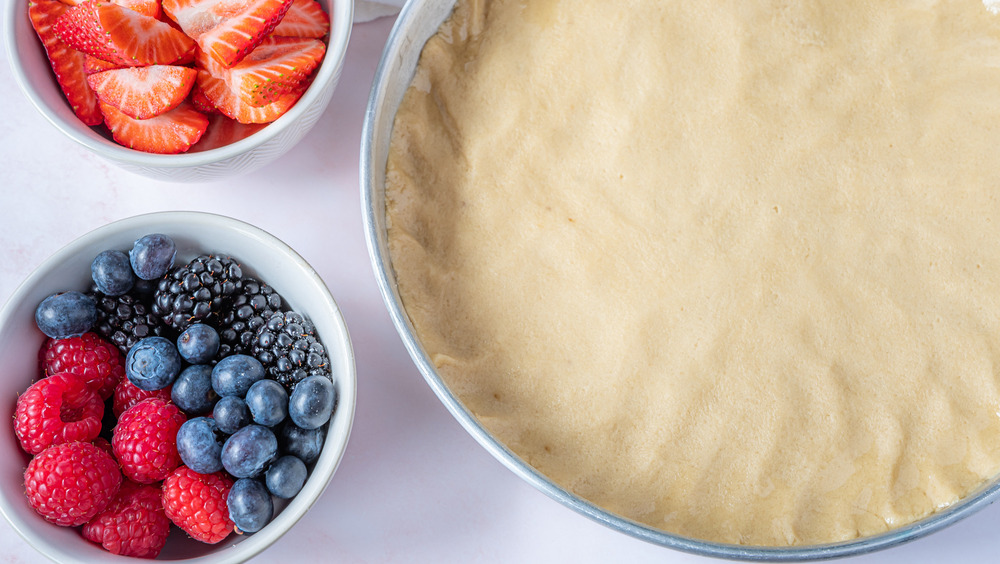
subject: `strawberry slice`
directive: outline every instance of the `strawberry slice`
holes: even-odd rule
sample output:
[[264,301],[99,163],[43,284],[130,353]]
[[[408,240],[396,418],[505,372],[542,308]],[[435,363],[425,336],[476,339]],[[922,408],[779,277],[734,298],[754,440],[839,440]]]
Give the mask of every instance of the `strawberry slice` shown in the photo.
[[210,101],[196,82],[190,94],[190,101],[196,110],[204,114],[219,114],[220,112],[211,101]]
[[119,68],[123,68],[123,66],[119,64],[106,61],[90,55],[85,55],[84,64],[85,73],[89,75],[100,72]]
[[[158,0],[110,0],[114,3],[151,17],[159,17],[161,12],[160,8],[160,4]],[[61,0],[61,2],[70,6],[77,6],[86,0]]]
[[76,116],[87,125],[99,125],[103,120],[96,95],[86,82],[84,54],[73,49],[58,37],[53,29],[54,23],[70,8],[56,0],[33,0],[29,5],[28,12],[32,25],[43,45],[57,81]]
[[197,71],[188,67],[164,65],[153,65],[145,67],[130,67],[100,72],[89,76],[87,80],[101,102],[113,106],[130,117],[137,119],[148,119],[164,113],[178,106],[187,96],[195,82]]
[[280,21],[290,7],[292,0],[163,0],[162,5],[164,12],[180,26],[187,35],[196,41],[200,49],[227,67],[236,64],[262,41]]
[[109,104],[101,102],[100,106],[105,118],[105,122],[111,131],[116,142],[126,147],[152,153],[174,154],[187,151],[205,132],[209,122],[206,116],[194,110],[190,103],[184,102],[174,109],[155,117],[142,120],[133,119]]
[[320,39],[329,33],[330,25],[330,18],[316,0],[293,0],[289,9],[279,24],[273,29],[272,36],[301,37]]
[[223,114],[244,124],[257,123],[268,123],[277,119],[295,104],[306,89],[307,85],[301,85],[297,89],[278,97],[275,101],[260,107],[254,106],[247,102],[223,80],[214,76],[206,70],[198,70],[198,86],[210,102]]
[[297,89],[319,65],[325,53],[325,44],[317,39],[291,37],[268,37],[241,61],[229,69],[203,54],[197,61],[199,66],[223,81],[246,102],[254,106],[262,106],[273,102],[282,95]]
[[169,25],[154,18],[103,0],[88,0],[66,11],[53,25],[54,32],[72,47],[103,60],[125,66],[140,66],[156,64],[172,64],[193,48],[193,41],[182,33]]

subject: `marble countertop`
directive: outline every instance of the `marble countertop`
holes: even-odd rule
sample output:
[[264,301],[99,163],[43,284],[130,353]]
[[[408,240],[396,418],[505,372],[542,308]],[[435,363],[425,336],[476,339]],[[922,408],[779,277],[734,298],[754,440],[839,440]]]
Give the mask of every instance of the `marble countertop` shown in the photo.
[[[409,358],[383,306],[368,259],[362,228],[358,173],[362,119],[374,71],[392,24],[392,17],[355,25],[343,75],[329,107],[317,125],[293,151],[250,176],[209,184],[175,184],[152,181],[114,167],[65,138],[36,111],[17,88],[8,64],[0,64],[0,90],[2,162],[0,169],[0,302],[6,301],[20,282],[43,260],[71,240],[107,222],[153,210],[201,210],[229,215],[259,226],[288,243],[318,270],[343,310],[355,348],[358,378],[357,410],[352,436],[341,466],[323,496],[298,525],[254,561],[330,562],[623,562],[692,563],[710,560],[648,544],[604,527],[547,498],[496,461],[467,434],[432,393]],[[939,533],[890,550],[848,560],[861,563],[985,562],[995,560],[1000,547],[1000,506],[994,505]],[[35,562],[42,558],[5,522],[0,522],[0,562]]]

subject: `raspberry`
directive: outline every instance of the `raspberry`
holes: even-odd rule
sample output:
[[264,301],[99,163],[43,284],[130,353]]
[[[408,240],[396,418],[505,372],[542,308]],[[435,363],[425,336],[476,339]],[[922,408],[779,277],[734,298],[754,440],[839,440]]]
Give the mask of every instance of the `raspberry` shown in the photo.
[[171,387],[150,391],[142,390],[136,386],[127,378],[123,378],[115,388],[113,396],[113,412],[116,418],[120,417],[122,413],[140,401],[152,397],[160,398],[166,401],[171,399]]
[[104,408],[104,404],[96,392],[88,387],[85,377],[70,373],[59,373],[38,381],[31,385],[17,400],[14,427],[22,448],[30,454],[37,454],[51,445],[76,441],[89,441],[97,437],[100,432]]
[[175,524],[193,538],[204,543],[215,544],[227,537],[234,528],[234,522],[230,519],[227,500],[233,481],[222,472],[210,474],[200,474],[184,466],[180,466],[163,481],[163,504],[166,515]]
[[119,489],[122,479],[117,464],[110,455],[93,444],[85,442],[74,442],[51,446],[30,461],[24,473],[25,492],[30,505],[46,520],[61,526],[77,526],[85,523],[102,511],[111,503]]
[[141,485],[125,480],[113,502],[104,511],[93,518],[83,526],[82,533],[85,538],[102,546],[108,551],[119,555],[143,558],[156,558],[165,544],[169,533],[170,521],[166,516],[162,504],[160,487],[156,485]]
[[125,373],[122,355],[114,345],[105,341],[95,333],[90,332],[77,337],[46,341],[39,353],[42,368],[46,376],[63,372],[71,372],[85,377],[89,385],[97,391],[103,401],[108,399],[119,381],[123,378]]
[[112,448],[125,476],[139,483],[152,483],[163,479],[169,475],[181,462],[176,445],[177,432],[186,419],[182,412],[173,404],[160,398],[149,398],[139,402],[122,413],[112,434]]

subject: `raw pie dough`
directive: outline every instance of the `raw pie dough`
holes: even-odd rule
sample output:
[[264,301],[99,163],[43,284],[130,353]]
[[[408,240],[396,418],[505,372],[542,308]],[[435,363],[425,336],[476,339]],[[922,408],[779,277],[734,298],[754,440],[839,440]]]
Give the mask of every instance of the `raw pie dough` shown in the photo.
[[454,14],[425,46],[419,68],[396,118],[387,170],[387,208],[391,256],[405,308],[444,380],[491,433],[559,485],[617,514],[682,535],[730,543],[777,545],[820,543],[876,534],[931,514],[977,489],[1000,471],[1000,35],[1000,20],[978,0],[622,0],[613,4],[595,0],[460,0]]

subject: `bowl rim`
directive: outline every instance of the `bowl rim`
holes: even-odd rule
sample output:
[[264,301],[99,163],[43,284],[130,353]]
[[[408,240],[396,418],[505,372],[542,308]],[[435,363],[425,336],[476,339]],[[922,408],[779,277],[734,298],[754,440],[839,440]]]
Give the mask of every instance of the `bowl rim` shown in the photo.
[[[232,564],[244,561],[262,552],[279,539],[309,512],[325,491],[343,460],[350,438],[356,413],[357,379],[356,359],[347,325],[342,312],[321,276],[300,254],[276,236],[256,226],[225,215],[198,211],[165,211],[135,215],[107,223],[89,231],[67,243],[38,264],[16,288],[0,309],[0,328],[8,326],[18,306],[50,269],[74,255],[79,248],[88,246],[121,231],[150,232],[145,226],[151,223],[173,222],[177,231],[195,228],[208,222],[221,229],[233,230],[250,240],[263,242],[283,254],[307,277],[310,285],[320,289],[321,309],[331,315],[331,321],[343,338],[341,345],[346,356],[343,360],[345,370],[337,377],[338,395],[335,416],[344,421],[342,433],[335,435],[328,430],[320,457],[315,464],[323,463],[328,469],[319,481],[311,481],[316,474],[311,472],[300,494],[308,490],[312,495],[307,499],[300,495],[288,501],[286,507],[260,532],[246,536],[233,548],[181,560],[185,562],[210,562],[214,564]],[[7,495],[0,491],[0,513],[17,533],[40,554],[55,561],[66,552],[61,549],[51,550],[52,545],[7,508]],[[268,535],[268,527],[274,527]],[[225,547],[225,542],[216,546]]]
[[[78,120],[68,121],[47,106],[35,85],[30,81],[19,52],[16,29],[18,18],[27,18],[27,5],[30,0],[11,0],[5,4],[3,32],[8,61],[15,79],[24,95],[40,114],[58,130],[77,143],[105,158],[137,166],[178,169],[208,165],[236,157],[265,144],[296,123],[299,119],[321,96],[325,85],[337,79],[345,60],[353,25],[354,0],[329,0],[331,25],[324,57],[312,82],[300,99],[283,115],[260,130],[236,142],[208,150],[175,154],[154,154],[127,148],[105,138]],[[47,62],[43,47],[35,35],[35,47],[42,50]]]
[[408,2],[398,16],[387,41],[375,73],[364,118],[360,158],[360,190],[365,239],[377,284],[385,306],[404,346],[424,379],[449,412],[476,441],[507,468],[549,497],[577,512],[612,529],[650,543],[697,555],[731,560],[789,562],[824,560],[872,553],[922,537],[946,527],[980,510],[1000,498],[1000,476],[995,477],[964,498],[941,510],[909,524],[874,535],[840,542],[813,545],[773,546],[739,545],[709,541],[681,535],[654,528],[610,512],[568,491],[534,468],[491,434],[447,386],[418,338],[402,303],[390,258],[386,233],[382,226],[385,210],[375,208],[377,202],[384,201],[385,177],[385,161],[379,159],[375,135],[381,113],[391,111],[394,117],[396,109],[388,99],[387,91],[393,82],[405,79],[408,85],[413,78],[393,75],[392,65],[403,59],[402,52],[407,49],[422,49],[427,38],[414,36],[413,29],[424,3]]

